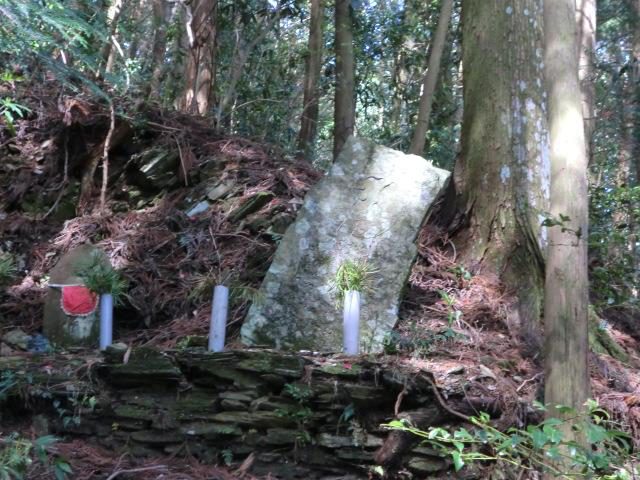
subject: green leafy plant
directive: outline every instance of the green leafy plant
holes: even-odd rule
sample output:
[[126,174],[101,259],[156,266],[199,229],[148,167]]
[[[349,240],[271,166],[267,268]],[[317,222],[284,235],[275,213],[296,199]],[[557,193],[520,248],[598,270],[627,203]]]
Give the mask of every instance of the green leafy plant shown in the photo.
[[313,412],[309,405],[309,401],[312,395],[312,391],[306,387],[294,384],[285,384],[284,388],[284,392],[295,400],[299,404],[294,408],[278,409],[274,412],[281,417],[287,417],[293,419],[296,423],[298,431],[295,444],[296,448],[304,445],[310,443],[312,439],[307,429],[307,425],[311,419]]
[[33,441],[27,439],[21,438],[15,433],[4,438],[0,437],[0,480],[25,480],[29,467],[36,461],[42,465],[52,470],[56,480],[65,480],[72,472],[71,466],[64,458],[57,456],[52,456],[48,449],[59,440],[55,437],[50,435],[42,436]]
[[456,304],[455,297],[443,290],[439,290],[439,293],[443,302],[447,308],[448,331],[444,333],[447,337],[451,337],[455,336],[455,332],[451,329],[454,324],[459,324],[462,317],[462,312],[456,308]]
[[541,226],[548,227],[552,227],[557,226],[561,227],[561,230],[563,233],[568,232],[573,234],[579,239],[582,235],[582,231],[581,227],[577,230],[567,227],[566,224],[571,221],[570,217],[560,213],[558,217],[554,217],[549,213],[545,213],[546,218],[542,221]]
[[15,263],[13,256],[7,253],[0,253],[0,285],[1,285],[9,281],[15,275],[17,271]]
[[347,260],[340,264],[331,283],[331,288],[335,293],[337,297],[337,305],[343,305],[345,294],[348,291],[366,292],[371,291],[371,277],[378,271],[370,267],[366,260],[355,261],[351,260]]
[[8,394],[18,383],[14,373],[9,370],[4,370],[0,375],[0,401],[4,400]]
[[231,449],[222,449],[220,453],[221,456],[223,461],[226,466],[230,466],[233,462],[233,457],[234,459],[233,453]]
[[[489,414],[483,413],[470,419],[474,429],[459,428],[453,431],[437,427],[423,431],[404,421],[396,420],[383,426],[389,429],[405,431],[421,438],[424,443],[451,458],[456,471],[474,462],[493,462],[503,469],[514,470],[516,474],[526,471],[544,471],[562,479],[583,478],[605,480],[625,480],[634,478],[632,471],[636,459],[632,455],[631,436],[615,427],[608,414],[595,401],[588,401],[586,413],[580,414],[568,407],[558,407],[558,411],[567,419],[550,418],[537,425],[530,425],[523,429],[511,428],[503,432],[491,425]],[[568,427],[587,440],[588,446],[564,438],[564,432]],[[545,408],[538,403],[537,408]]]
[[5,97],[0,100],[0,115],[4,120],[5,124],[11,135],[15,135],[15,122],[18,118],[22,118],[27,113],[31,112],[30,108],[15,102],[12,98]]
[[96,252],[90,258],[87,262],[79,267],[76,273],[82,280],[87,288],[98,294],[111,294],[113,297],[114,304],[120,303],[123,296],[125,296],[128,284],[121,274],[110,265],[100,254]]
[[468,281],[472,279],[472,275],[465,267],[461,266],[456,266],[450,269],[450,271],[455,274],[458,278],[463,280]]

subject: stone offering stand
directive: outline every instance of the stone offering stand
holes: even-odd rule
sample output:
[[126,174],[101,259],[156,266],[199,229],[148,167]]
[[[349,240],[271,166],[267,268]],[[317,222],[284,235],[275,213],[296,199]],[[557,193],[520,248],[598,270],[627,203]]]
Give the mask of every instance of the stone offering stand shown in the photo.
[[439,373],[391,356],[360,356],[290,354],[266,350],[241,350],[211,353],[197,347],[165,352],[144,348],[128,351],[115,345],[103,354],[0,357],[0,371],[11,371],[13,385],[0,403],[0,422],[31,421],[38,434],[52,433],[69,438],[76,437],[136,456],[165,454],[192,455],[211,463],[231,462],[238,465],[252,455],[250,473],[259,476],[271,473],[273,478],[367,478],[377,464],[389,471],[406,468],[420,479],[448,470],[450,461],[431,449],[418,445],[416,437],[400,432],[391,432],[380,425],[396,418],[405,418],[420,428],[457,423],[480,410],[496,414],[497,399],[477,396],[465,389],[476,368],[472,366]]

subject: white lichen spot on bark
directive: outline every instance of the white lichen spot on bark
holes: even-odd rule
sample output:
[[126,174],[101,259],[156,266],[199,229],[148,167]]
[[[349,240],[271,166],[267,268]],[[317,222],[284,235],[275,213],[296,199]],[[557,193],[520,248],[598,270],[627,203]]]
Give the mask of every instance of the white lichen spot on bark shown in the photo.
[[500,177],[503,184],[506,184],[509,179],[511,176],[511,171],[508,165],[503,165],[500,171]]

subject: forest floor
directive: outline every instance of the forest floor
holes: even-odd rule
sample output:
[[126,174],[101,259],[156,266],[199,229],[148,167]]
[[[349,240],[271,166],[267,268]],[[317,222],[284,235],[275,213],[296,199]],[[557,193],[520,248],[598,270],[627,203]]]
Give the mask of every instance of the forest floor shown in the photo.
[[[90,178],[92,189],[82,192],[82,180],[94,163],[100,165],[110,122],[109,108],[83,96],[54,98],[49,86],[30,86],[19,98],[32,112],[15,123],[15,135],[0,127],[0,254],[9,254],[17,266],[11,280],[0,291],[0,336],[18,328],[31,335],[41,329],[48,273],[63,253],[86,241],[101,247],[130,282],[126,300],[114,313],[118,321],[115,339],[131,345],[174,348],[189,335],[207,335],[213,284],[223,281],[235,287],[230,316],[230,347],[240,347],[236,336],[247,309],[269,265],[278,240],[295,215],[307,191],[322,175],[311,165],[259,140],[228,136],[212,130],[204,119],[116,103],[119,113],[112,136],[106,205],[100,209],[101,165]],[[435,371],[481,365],[485,381],[477,383],[503,399],[501,425],[524,425],[523,407],[542,397],[542,357],[507,319],[511,300],[508,288],[480,272],[471,273],[456,263],[456,252],[445,231],[427,224],[418,236],[419,256],[409,279],[396,332],[390,336],[386,355],[400,355]],[[592,395],[640,442],[640,326],[638,314],[618,308],[603,312],[593,335],[604,332],[619,346],[615,351],[600,350],[591,354]],[[95,469],[125,478],[123,470],[144,468],[128,478],[235,478],[243,473],[174,458],[139,461],[75,441],[58,443],[56,449],[70,461],[79,478],[91,478]]]

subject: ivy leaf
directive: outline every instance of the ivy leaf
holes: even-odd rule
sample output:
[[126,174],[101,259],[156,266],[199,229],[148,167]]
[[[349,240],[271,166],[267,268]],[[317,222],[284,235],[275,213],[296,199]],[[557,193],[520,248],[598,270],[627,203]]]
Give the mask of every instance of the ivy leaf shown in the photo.
[[586,429],[586,433],[588,442],[594,444],[600,443],[608,437],[606,429],[599,425],[589,424]]
[[533,446],[534,448],[539,449],[543,448],[546,443],[548,439],[547,436],[541,429],[533,427],[529,431],[531,435]]
[[463,467],[464,466],[464,462],[462,459],[461,453],[457,451],[455,451],[451,453],[454,465],[455,470],[456,472],[460,471]]
[[546,425],[542,428],[544,433],[550,442],[554,444],[558,444],[562,441],[563,437],[562,431],[554,426]]

